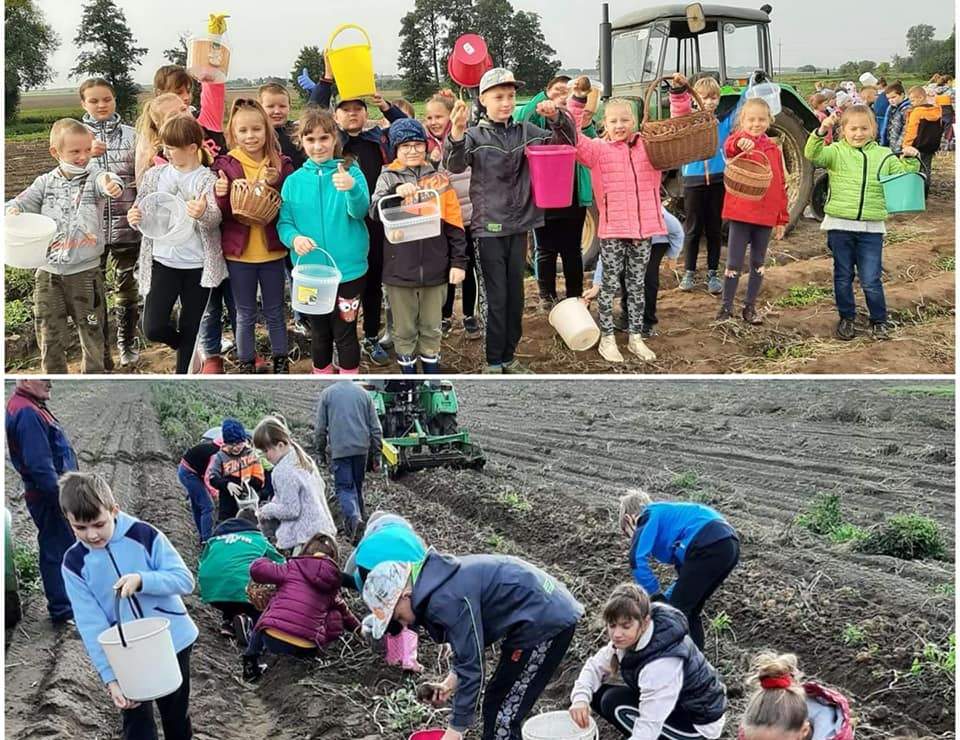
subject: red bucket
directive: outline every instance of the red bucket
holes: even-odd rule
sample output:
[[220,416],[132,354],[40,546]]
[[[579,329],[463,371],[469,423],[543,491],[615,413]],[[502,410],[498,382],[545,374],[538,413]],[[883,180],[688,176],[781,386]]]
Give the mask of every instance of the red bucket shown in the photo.
[[428,730],[424,730],[416,731],[409,736],[409,740],[440,740],[446,732],[442,729],[430,729]]
[[478,86],[484,73],[493,67],[493,62],[488,52],[485,41],[481,36],[474,34],[466,34],[459,37],[455,43],[447,65],[449,77],[459,86],[469,88]]
[[526,148],[526,154],[529,165],[531,182],[535,205],[540,208],[563,208],[571,205],[573,193],[573,182],[576,158],[576,147],[569,145],[531,145]]

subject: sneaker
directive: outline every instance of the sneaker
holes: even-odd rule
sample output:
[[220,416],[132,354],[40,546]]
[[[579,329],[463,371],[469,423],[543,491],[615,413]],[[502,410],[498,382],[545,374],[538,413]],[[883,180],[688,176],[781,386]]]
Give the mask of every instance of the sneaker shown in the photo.
[[743,306],[741,317],[747,323],[753,325],[763,325],[763,319],[756,311],[755,306],[747,304]]
[[379,337],[378,343],[384,350],[389,351],[394,349],[394,341],[388,328],[380,338]]
[[305,336],[310,336],[310,330],[307,326],[302,319],[296,319],[293,323],[292,328],[293,332],[298,335]]
[[836,337],[844,341],[848,341],[854,339],[856,335],[856,330],[854,320],[849,318],[841,318],[838,323],[835,332]]
[[235,637],[235,633],[234,628],[231,622],[222,622],[219,629],[219,635],[226,637]]
[[656,354],[646,346],[640,334],[631,334],[629,340],[627,347],[629,351],[645,362],[651,362],[656,360]]
[[717,270],[711,270],[707,272],[708,277],[707,286],[708,293],[715,295],[720,295],[723,291],[723,283]]
[[265,664],[261,664],[256,656],[243,656],[242,660],[243,670],[243,681],[253,683],[259,681],[267,667]]
[[260,374],[269,372],[272,368],[272,362],[256,354],[254,361],[254,373]]
[[222,337],[221,342],[221,355],[225,355],[234,349],[236,345],[234,341],[226,337]]
[[387,366],[390,362],[390,357],[384,348],[376,341],[369,338],[364,338],[361,342],[361,349],[364,355],[368,357],[373,364],[380,366]]
[[654,337],[658,335],[655,325],[645,322],[643,322],[641,330],[641,336],[646,339],[649,338]]
[[448,338],[452,330],[452,320],[449,318],[443,318],[441,324],[442,339]]
[[871,329],[874,339],[883,341],[891,339],[891,333],[890,335],[891,327],[887,322],[883,321],[884,322],[871,322]]
[[520,361],[515,359],[511,361],[503,364],[502,369],[503,374],[534,374],[534,372],[519,362]]
[[679,287],[681,290],[688,291],[693,290],[695,286],[696,271],[687,270],[681,280]]
[[465,338],[469,340],[476,340],[482,338],[483,332],[478,320],[473,316],[468,316],[463,319],[463,325]]
[[486,365],[482,371],[482,374],[503,374],[503,369],[502,365]]
[[722,305],[715,317],[715,321],[726,321],[732,319],[732,312],[730,308],[724,305]]
[[253,620],[248,614],[238,614],[233,619],[231,623],[232,632],[232,636],[236,638],[237,642],[244,647],[248,645],[250,637],[252,633],[253,625]]
[[606,361],[614,363],[623,363],[624,359],[617,345],[615,337],[611,335],[601,337],[598,347],[598,352]]

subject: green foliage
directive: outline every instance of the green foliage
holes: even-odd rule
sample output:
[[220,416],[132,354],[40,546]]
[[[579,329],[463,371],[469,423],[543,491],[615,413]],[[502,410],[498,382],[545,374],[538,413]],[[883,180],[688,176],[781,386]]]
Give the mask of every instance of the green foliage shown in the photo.
[[830,288],[813,284],[790,287],[787,293],[776,300],[774,306],[791,307],[802,307],[819,301],[832,296],[832,291]]
[[866,72],[873,72],[877,65],[875,61],[871,60],[862,60],[858,61],[849,61],[843,64],[836,70],[837,74],[841,76],[856,77]]
[[774,361],[779,361],[791,359],[802,359],[811,357],[814,353],[813,347],[805,341],[787,341],[775,339],[762,348],[761,352],[763,359]]
[[829,535],[836,530],[844,523],[842,517],[839,494],[822,492],[817,494],[812,504],[807,510],[796,517],[795,522],[800,526],[816,534]]
[[38,555],[36,551],[27,547],[14,544],[14,562],[17,574],[20,593],[38,591],[41,587]]
[[399,688],[384,696],[375,697],[375,715],[385,711],[385,727],[395,732],[405,732],[423,725],[434,714],[428,706],[419,701],[414,691],[409,688]]
[[898,386],[885,389],[888,394],[897,396],[916,397],[949,397],[951,398],[955,396],[955,387],[952,385],[918,385],[916,386]]
[[939,595],[949,596],[951,597],[955,595],[955,584],[951,582],[946,582],[939,585],[935,588],[935,593]]
[[856,545],[856,549],[864,553],[885,555],[905,559],[943,558],[946,554],[946,544],[938,525],[933,519],[916,514],[899,514],[893,516]]
[[509,509],[516,513],[525,513],[532,510],[532,503],[524,497],[522,493],[515,491],[504,491],[498,496],[498,500]]
[[934,264],[937,268],[943,271],[955,271],[955,255],[951,254],[945,254],[938,257]]
[[27,299],[32,297],[34,286],[34,271],[8,267],[4,267],[4,275],[5,295],[7,299]]
[[438,80],[434,77],[428,55],[432,54],[427,37],[419,21],[416,10],[404,14],[401,23],[400,37],[402,39],[397,62],[398,68],[403,76],[403,90],[406,97],[413,100],[424,100],[437,90],[439,86]]
[[685,471],[681,473],[675,474],[672,483],[674,487],[686,490],[694,489],[699,487],[699,479],[698,474],[694,471]]
[[921,654],[915,657],[909,673],[914,676],[919,676],[927,672],[941,672],[951,679],[955,677],[956,665],[956,636],[954,632],[948,639],[947,645],[943,648],[933,642],[925,642]]
[[[302,47],[290,73],[288,90],[297,92],[302,103],[306,104],[311,94],[302,89],[297,80],[303,69],[306,68],[311,79],[317,82],[324,76],[325,68],[322,50],[317,45]],[[291,94],[291,103],[293,97]]]
[[710,620],[709,626],[712,632],[718,635],[726,631],[732,631],[732,619],[726,611],[721,611]]
[[19,333],[33,321],[32,305],[32,301],[20,299],[14,299],[6,301],[4,317],[5,325],[5,332],[7,336]]
[[497,533],[490,533],[485,540],[486,545],[495,551],[499,552],[503,550],[505,545],[505,541],[503,537]]
[[864,642],[866,636],[864,630],[859,626],[847,623],[842,633],[842,639],[845,645],[858,645]]
[[516,78],[525,81],[528,90],[542,90],[560,67],[560,61],[554,57],[556,52],[545,40],[541,27],[540,16],[536,13],[528,11],[517,11],[512,20],[510,31],[510,49],[512,68]]
[[21,91],[41,86],[53,78],[54,72],[49,62],[61,42],[33,0],[5,0],[5,121],[13,121],[18,111]]
[[847,542],[857,542],[866,538],[869,534],[863,529],[855,525],[846,522],[841,524],[829,533],[829,536],[832,541],[839,544]]

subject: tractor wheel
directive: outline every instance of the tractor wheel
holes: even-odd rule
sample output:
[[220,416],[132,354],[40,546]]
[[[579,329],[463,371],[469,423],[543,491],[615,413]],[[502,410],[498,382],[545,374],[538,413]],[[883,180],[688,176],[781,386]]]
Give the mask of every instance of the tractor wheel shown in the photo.
[[456,415],[451,413],[439,413],[430,422],[431,433],[440,436],[456,434],[458,429]]
[[600,242],[598,235],[599,216],[596,204],[595,203],[587,208],[585,220],[581,240],[581,246],[583,266],[585,271],[587,271],[595,269],[599,256]]
[[812,163],[802,155],[809,133],[804,127],[799,117],[789,109],[784,108],[776,118],[771,129],[781,145],[785,163],[789,214],[790,220],[787,230],[789,232],[801,217],[806,206],[810,201],[813,188],[814,170]]
[[829,193],[829,179],[826,171],[821,170],[816,173],[810,203],[813,214],[820,220],[824,218],[825,214],[824,210]]

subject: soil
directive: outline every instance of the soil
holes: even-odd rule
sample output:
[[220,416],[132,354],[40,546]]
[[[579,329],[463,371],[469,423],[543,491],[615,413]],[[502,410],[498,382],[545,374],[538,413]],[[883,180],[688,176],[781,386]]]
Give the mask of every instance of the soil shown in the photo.
[[[625,352],[627,362],[617,365],[605,362],[595,351],[569,351],[538,307],[536,280],[527,278],[524,334],[516,356],[537,373],[793,373],[952,374],[954,370],[955,244],[955,155],[951,152],[936,156],[932,189],[926,213],[891,216],[884,258],[886,299],[896,328],[891,341],[877,342],[870,337],[863,300],[857,289],[860,337],[847,343],[833,337],[837,318],[832,296],[832,263],[817,221],[803,219],[785,241],[771,243],[759,309],[766,323],[755,327],[736,321],[718,324],[714,320],[720,300],[706,292],[704,283],[689,293],[678,290],[680,272],[662,266],[658,334],[648,342],[659,358],[647,365]],[[6,143],[6,197],[12,197],[48,166],[49,159],[42,142]],[[478,373],[484,366],[483,342],[466,340],[459,320],[442,346],[443,367],[450,373]],[[31,329],[6,338],[7,370],[39,372],[39,352]],[[136,373],[172,373],[175,365],[173,354],[166,346],[151,344],[146,347]],[[309,340],[290,332],[291,346],[295,346],[293,372],[310,373]],[[826,297],[803,306],[784,305],[791,289],[812,286],[823,288]],[[399,372],[398,365],[381,368],[363,362],[363,372]],[[79,347],[73,347],[70,372],[79,373]],[[261,337],[262,352],[270,354],[265,337]],[[236,372],[236,363],[229,361],[227,372]],[[621,346],[626,344],[626,335],[617,334]]]
[[[596,616],[613,585],[630,578],[625,543],[616,527],[617,496],[627,486],[641,486],[659,499],[706,501],[724,513],[742,537],[742,562],[705,607],[705,623],[729,627],[708,627],[706,653],[725,678],[732,706],[726,737],[732,737],[746,698],[744,684],[750,657],[765,647],[796,652],[805,671],[837,687],[850,698],[858,737],[873,740],[899,735],[954,738],[954,678],[927,663],[914,675],[910,667],[928,642],[944,647],[954,627],[954,399],[930,384],[883,381],[609,381],[460,382],[460,423],[487,452],[483,471],[428,470],[393,481],[372,475],[365,488],[368,509],[385,508],[409,517],[430,544],[450,553],[503,552],[536,562],[566,583],[588,611],[568,655],[540,703],[539,709],[564,708],[580,662],[604,641]],[[186,602],[202,633],[194,652],[192,702],[197,738],[403,738],[416,726],[408,722],[392,729],[385,695],[416,684],[354,640],[338,642],[318,662],[273,658],[261,683],[254,688],[240,682],[238,648],[217,633],[217,616],[193,595]],[[162,440],[147,381],[56,382],[51,405],[79,450],[83,468],[105,474],[125,509],[161,527],[192,568],[197,562],[196,532],[175,474],[179,453]],[[50,628],[40,593],[27,594],[25,620],[10,634],[6,663],[6,723],[10,737],[116,737],[118,720],[73,631]],[[840,492],[845,520],[868,529],[894,513],[914,512],[935,518],[949,544],[947,559],[914,561],[863,555],[793,524],[818,492]],[[310,441],[319,381],[263,381],[253,386],[226,380],[202,384],[210,408],[227,415],[239,391],[261,394],[289,420],[298,439]],[[32,547],[35,533],[17,490],[19,481],[8,465],[6,491],[18,544]],[[449,660],[424,638],[419,656],[431,681],[443,674]],[[419,725],[443,725],[442,712]]]

